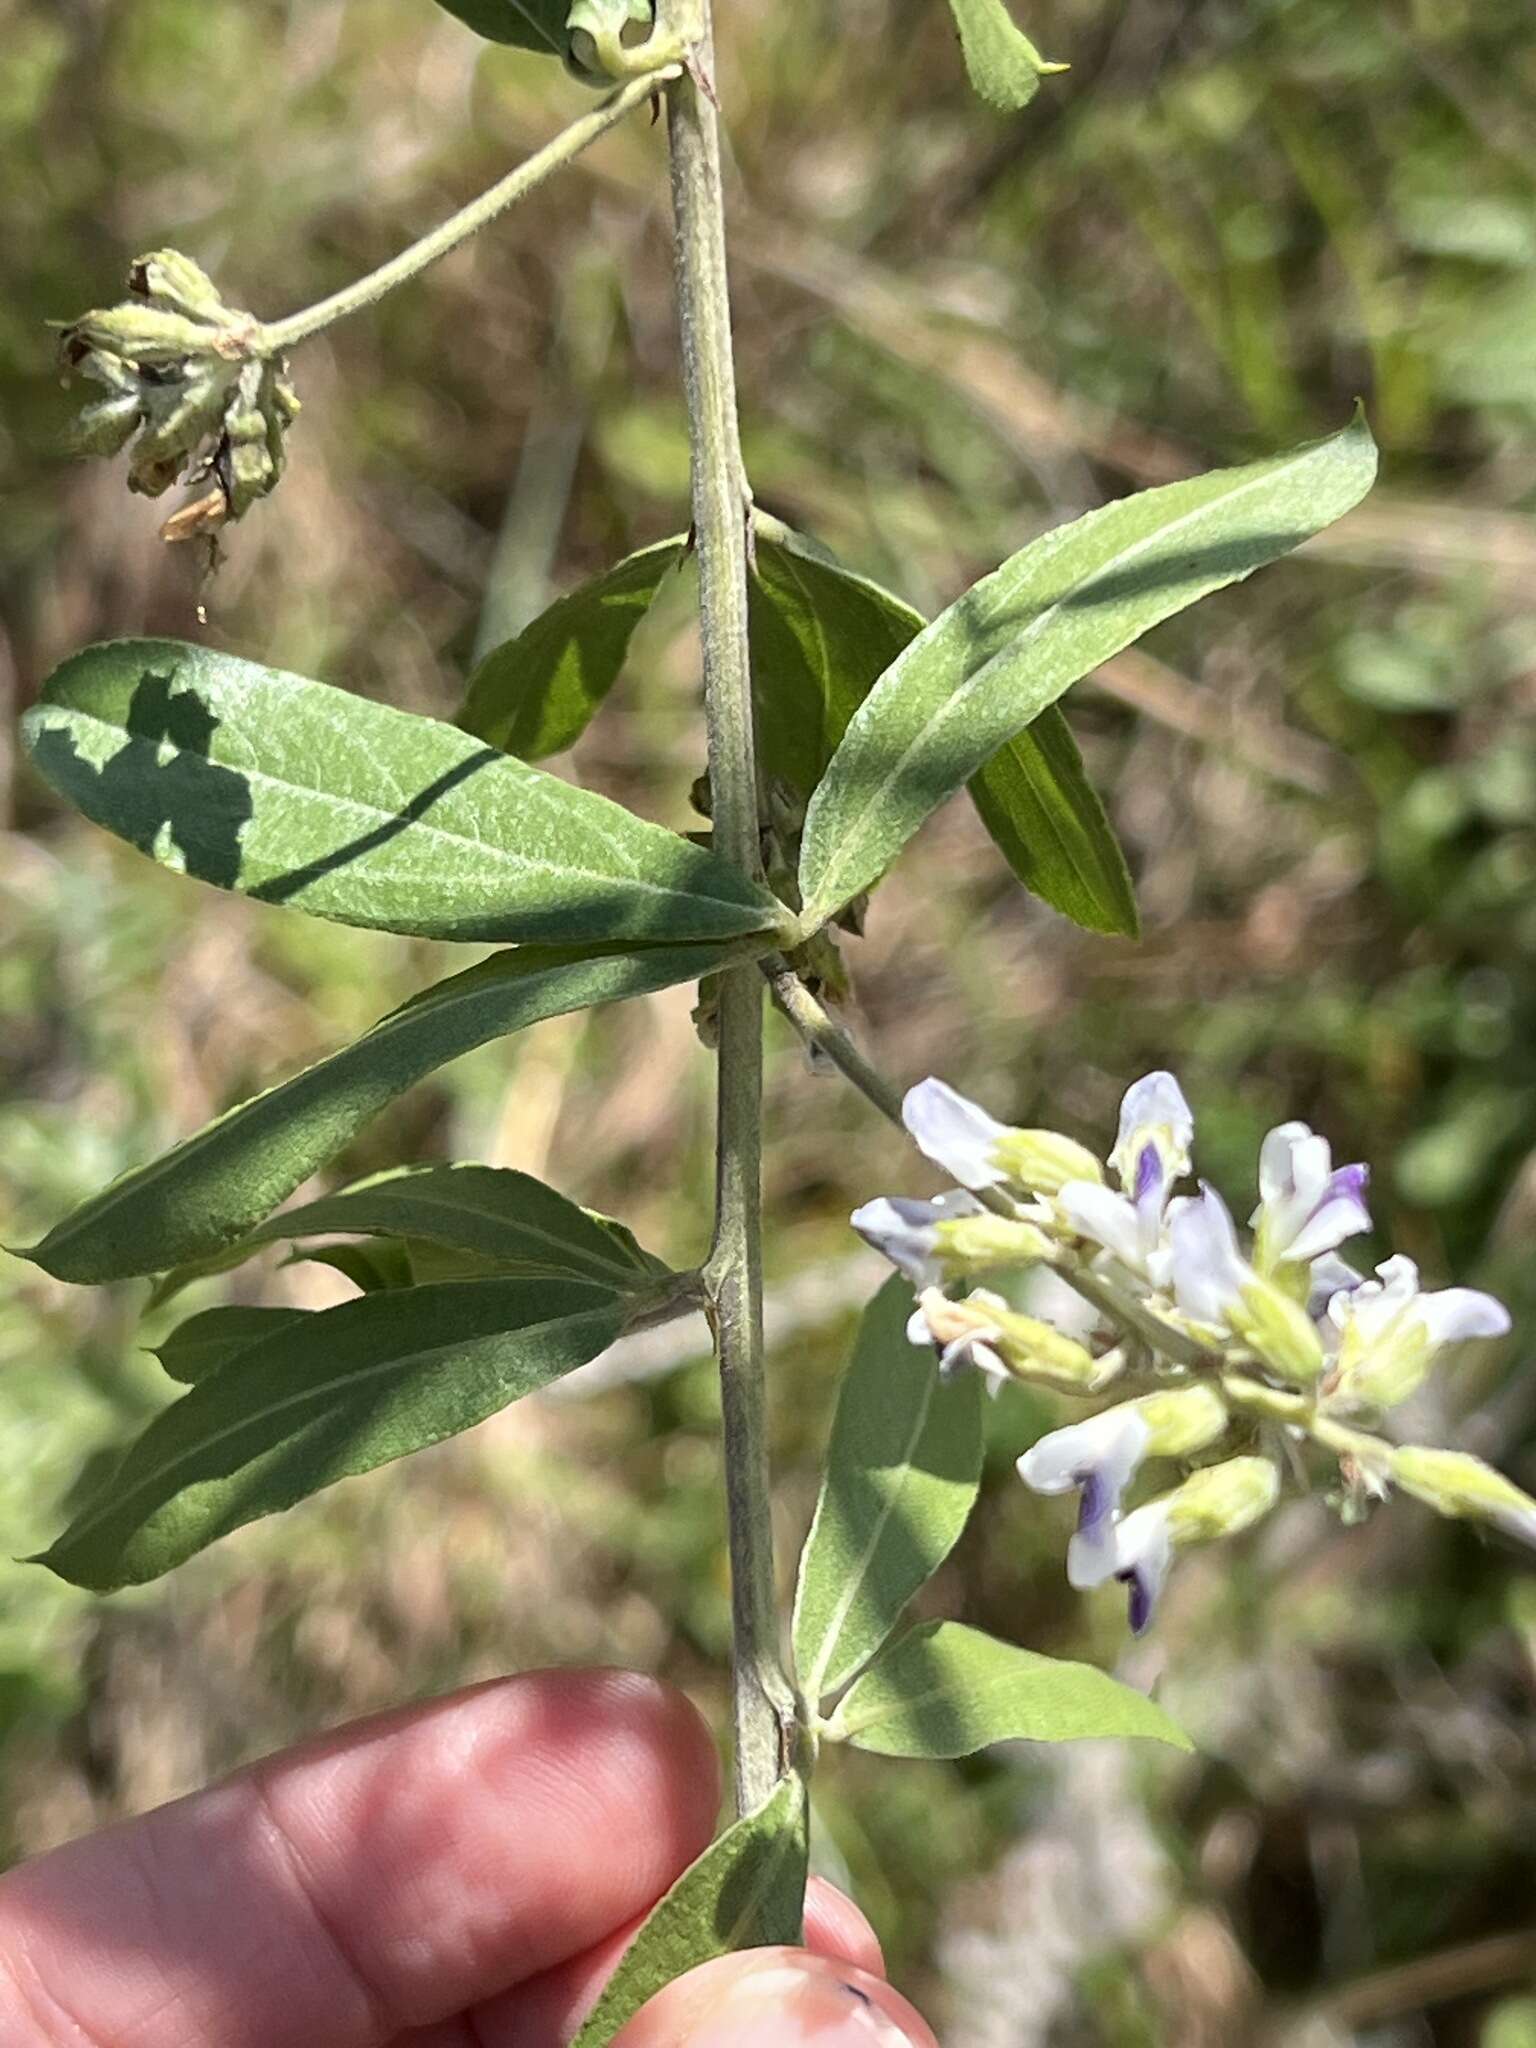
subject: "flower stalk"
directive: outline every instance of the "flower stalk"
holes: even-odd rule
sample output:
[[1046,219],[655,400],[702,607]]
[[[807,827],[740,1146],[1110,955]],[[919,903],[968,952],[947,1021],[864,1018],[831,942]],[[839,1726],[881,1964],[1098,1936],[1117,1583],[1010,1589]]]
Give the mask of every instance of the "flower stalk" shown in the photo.
[[380,268],[306,309],[259,328],[254,347],[264,355],[279,354],[353,313],[371,305],[442,258],[576,157],[677,76],[677,67],[667,66],[630,81],[600,105],[574,121],[548,143],[462,209]]

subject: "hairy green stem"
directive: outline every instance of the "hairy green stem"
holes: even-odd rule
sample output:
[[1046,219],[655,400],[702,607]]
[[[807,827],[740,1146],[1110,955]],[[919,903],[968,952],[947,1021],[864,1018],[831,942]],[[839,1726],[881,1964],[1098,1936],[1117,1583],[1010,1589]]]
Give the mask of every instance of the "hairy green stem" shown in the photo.
[[[750,963],[723,971],[719,979],[717,1185],[714,1239],[705,1271],[721,1379],[727,1519],[732,1581],[736,1806],[744,1813],[762,1802],[787,1767],[793,1703],[780,1661],[766,1433],[761,1261],[761,1113],[764,991],[757,967]],[[712,56],[706,13],[692,71],[672,83],[667,100],[684,378],[690,425],[694,524],[700,568],[703,669],[715,851],[755,879],[762,875],[747,614],[747,497],[737,421],[718,133],[714,107],[697,80]]]
[[478,198],[379,269],[312,306],[282,320],[259,327],[253,343],[255,354],[280,354],[346,316],[375,302],[451,251],[561,167],[570,162],[638,106],[652,98],[678,73],[674,65],[630,82],[588,114],[582,116]]

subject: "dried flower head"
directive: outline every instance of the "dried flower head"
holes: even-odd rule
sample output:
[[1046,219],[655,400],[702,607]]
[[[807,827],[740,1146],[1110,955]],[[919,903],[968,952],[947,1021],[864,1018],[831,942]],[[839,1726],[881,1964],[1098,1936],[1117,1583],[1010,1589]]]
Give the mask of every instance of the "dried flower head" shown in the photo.
[[106,396],[85,405],[76,426],[76,443],[83,454],[110,456],[129,450],[128,488],[145,496],[160,496],[179,480],[198,492],[162,526],[168,542],[215,534],[275,487],[285,462],[284,438],[300,407],[281,358],[264,352],[262,325],[247,311],[226,306],[211,278],[191,259],[172,249],[140,256],[128,270],[129,298],[113,308],[91,311],[63,328],[59,350],[66,375],[80,374],[105,387]]

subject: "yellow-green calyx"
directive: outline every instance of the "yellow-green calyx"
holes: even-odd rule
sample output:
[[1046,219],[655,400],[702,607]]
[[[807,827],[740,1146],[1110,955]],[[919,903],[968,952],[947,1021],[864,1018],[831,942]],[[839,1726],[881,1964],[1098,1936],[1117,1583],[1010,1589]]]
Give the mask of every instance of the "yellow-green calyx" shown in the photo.
[[935,1230],[935,1252],[947,1275],[956,1278],[990,1268],[1025,1265],[1049,1258],[1055,1249],[1042,1230],[1030,1223],[984,1213],[939,1223]]
[[1098,1160],[1087,1148],[1060,1134],[1044,1129],[1008,1128],[998,1137],[992,1154],[994,1162],[1012,1182],[1044,1196],[1054,1196],[1069,1182],[1102,1182],[1104,1172]]

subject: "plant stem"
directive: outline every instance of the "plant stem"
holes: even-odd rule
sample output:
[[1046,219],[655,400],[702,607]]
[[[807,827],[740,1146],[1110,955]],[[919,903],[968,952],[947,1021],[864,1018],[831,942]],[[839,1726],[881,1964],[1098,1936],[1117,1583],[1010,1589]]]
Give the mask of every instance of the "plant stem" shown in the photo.
[[678,73],[674,66],[631,81],[592,111],[578,119],[478,198],[379,269],[307,309],[257,329],[253,352],[266,356],[281,353],[344,317],[377,301],[461,244],[559,168],[573,160],[635,108],[654,96]]
[[898,1090],[873,1067],[850,1035],[825,1008],[782,956],[770,955],[761,962],[761,970],[767,978],[776,1004],[807,1043],[822,1053],[889,1121],[902,1128],[902,1099]]
[[[714,1239],[705,1272],[719,1359],[733,1620],[733,1688],[738,1812],[758,1806],[786,1769],[794,1706],[780,1663],[766,1437],[761,1268],[761,1112],[764,991],[757,967],[750,963],[722,971],[719,980],[717,1173]],[[668,89],[669,137],[684,378],[690,425],[694,524],[700,568],[703,668],[715,851],[754,879],[762,876],[747,615],[747,522],[750,515],[737,418],[716,111],[693,75],[683,75]],[[713,61],[706,8],[694,59],[701,69]]]

